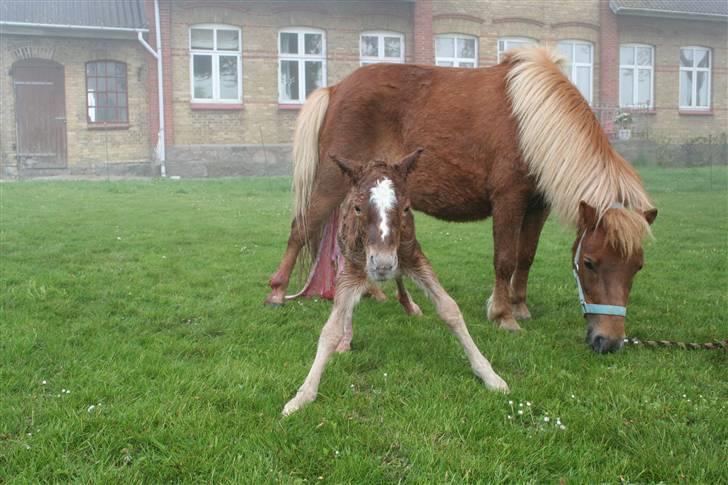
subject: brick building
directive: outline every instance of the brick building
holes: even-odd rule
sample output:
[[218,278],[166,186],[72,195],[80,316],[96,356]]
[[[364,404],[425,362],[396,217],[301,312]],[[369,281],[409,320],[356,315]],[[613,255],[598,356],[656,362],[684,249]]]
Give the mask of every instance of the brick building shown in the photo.
[[287,173],[290,166],[290,141],[296,114],[307,94],[318,86],[334,84],[358,67],[371,62],[403,62],[474,68],[495,65],[505,50],[532,42],[557,48],[570,60],[565,69],[611,134],[617,137],[619,112],[633,113],[633,137],[677,141],[703,136],[719,136],[728,130],[728,3],[709,0],[404,0],[291,0],[287,1],[201,0],[58,0],[43,2],[0,0],[0,177],[69,174],[113,174],[207,176]]

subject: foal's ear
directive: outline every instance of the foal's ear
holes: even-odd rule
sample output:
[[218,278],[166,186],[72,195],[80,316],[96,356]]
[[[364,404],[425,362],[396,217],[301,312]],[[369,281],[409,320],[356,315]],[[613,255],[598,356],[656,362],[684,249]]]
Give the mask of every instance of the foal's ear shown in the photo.
[[590,229],[595,227],[597,222],[597,213],[596,209],[585,202],[581,200],[579,207],[579,225],[581,228]]
[[355,184],[359,178],[361,170],[360,169],[360,164],[354,161],[348,160],[349,159],[340,158],[334,154],[330,153],[329,156],[339,167],[343,173],[349,177]]
[[643,214],[649,225],[653,225],[652,224],[656,218],[658,212],[656,208],[654,208],[644,212]]
[[407,176],[415,167],[416,163],[424,149],[425,148],[419,147],[413,152],[409,154],[404,157],[396,164],[399,169],[404,176]]

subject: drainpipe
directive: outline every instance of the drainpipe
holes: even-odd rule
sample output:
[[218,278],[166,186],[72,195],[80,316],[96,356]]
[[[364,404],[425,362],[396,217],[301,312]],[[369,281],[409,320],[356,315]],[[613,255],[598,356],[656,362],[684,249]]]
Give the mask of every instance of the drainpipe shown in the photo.
[[164,102],[163,79],[163,69],[161,43],[159,8],[158,0],[154,0],[155,20],[156,51],[150,46],[142,36],[142,32],[138,32],[138,40],[149,53],[154,56],[157,62],[158,94],[159,127],[158,138],[158,142],[155,151],[157,158],[160,162],[160,171],[162,177],[166,177],[166,155]]

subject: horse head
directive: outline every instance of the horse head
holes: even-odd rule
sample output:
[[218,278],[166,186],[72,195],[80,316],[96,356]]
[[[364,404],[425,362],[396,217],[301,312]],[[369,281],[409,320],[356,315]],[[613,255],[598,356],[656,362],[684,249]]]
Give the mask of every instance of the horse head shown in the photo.
[[382,281],[394,278],[398,273],[398,255],[401,241],[414,241],[414,225],[406,183],[407,176],[413,169],[423,149],[420,148],[393,164],[376,160],[365,163],[344,159],[331,154],[331,158],[351,182],[352,186],[341,207],[341,218],[339,238],[345,257],[361,266],[365,271],[368,278],[375,281]]
[[625,335],[625,324],[626,308],[634,276],[642,267],[644,262],[643,257],[642,240],[650,231],[649,227],[657,217],[657,209],[652,209],[645,212],[630,210],[618,206],[607,209],[600,217],[596,209],[582,201],[579,208],[579,220],[577,230],[577,238],[573,246],[574,274],[577,282],[582,310],[587,321],[587,343],[598,353],[617,351],[622,347]]

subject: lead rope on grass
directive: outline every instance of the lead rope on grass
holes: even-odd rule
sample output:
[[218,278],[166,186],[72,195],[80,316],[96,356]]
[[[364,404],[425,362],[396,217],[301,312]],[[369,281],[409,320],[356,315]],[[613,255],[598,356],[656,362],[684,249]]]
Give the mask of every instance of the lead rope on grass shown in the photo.
[[685,350],[716,350],[721,349],[728,350],[728,340],[716,340],[712,342],[699,343],[685,342],[666,340],[644,340],[636,338],[631,338],[629,337],[624,339],[624,344],[632,346],[641,346],[653,348],[679,348]]

